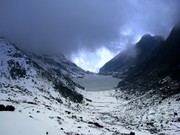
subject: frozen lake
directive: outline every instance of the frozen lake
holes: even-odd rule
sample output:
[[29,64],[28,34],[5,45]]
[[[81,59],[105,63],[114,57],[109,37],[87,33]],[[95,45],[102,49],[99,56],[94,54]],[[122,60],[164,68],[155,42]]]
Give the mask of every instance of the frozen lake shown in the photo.
[[77,83],[86,88],[87,91],[96,91],[111,90],[115,88],[113,87],[116,87],[120,81],[120,79],[113,78],[112,76],[108,75],[104,76],[106,75],[88,75],[84,76],[84,78],[74,78],[73,80]]

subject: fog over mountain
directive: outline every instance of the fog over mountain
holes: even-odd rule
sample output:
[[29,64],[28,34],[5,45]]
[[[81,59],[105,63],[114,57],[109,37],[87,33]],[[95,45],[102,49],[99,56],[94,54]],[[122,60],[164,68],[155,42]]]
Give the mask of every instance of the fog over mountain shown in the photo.
[[53,52],[60,53],[60,52],[80,66],[86,69],[89,69],[96,72],[102,65],[127,46],[135,43],[143,35],[148,33],[154,35],[162,35],[167,37],[167,35],[175,24],[180,21],[180,7],[179,9],[180,1],[178,0],[150,0],[152,1],[144,0],[116,0],[112,1],[108,0],[107,1],[103,0],[78,0],[74,1],[60,0],[55,0],[51,1],[47,0],[18,0],[14,1],[8,0],[0,0],[0,36],[4,36],[9,40],[13,42],[21,48],[24,49],[47,53]]
[[180,0],[0,0],[0,135],[111,135],[180,135]]

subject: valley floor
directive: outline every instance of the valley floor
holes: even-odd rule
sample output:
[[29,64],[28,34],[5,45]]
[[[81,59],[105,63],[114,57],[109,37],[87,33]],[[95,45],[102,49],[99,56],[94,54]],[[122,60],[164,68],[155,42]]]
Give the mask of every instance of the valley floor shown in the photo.
[[[4,93],[4,91],[0,89],[0,104],[8,105],[12,105],[16,107],[16,110],[13,112],[0,112],[0,134],[5,135],[33,135],[64,135],[76,135],[77,132],[80,135],[121,135],[121,133],[126,133],[135,132],[136,135],[149,135],[153,134],[166,135],[180,135],[180,95],[176,95],[165,100],[161,104],[148,106],[143,108],[141,106],[143,102],[151,102],[157,99],[154,96],[150,99],[146,99],[146,95],[137,98],[135,97],[130,97],[127,101],[123,98],[117,97],[117,92],[115,89],[103,91],[83,91],[79,89],[76,90],[84,95],[85,99],[83,103],[79,104],[73,103],[63,98],[63,103],[60,103],[53,99],[49,98],[49,93],[45,93],[40,96],[41,98],[36,99],[33,97],[22,96],[21,93],[16,93],[16,95],[11,95],[11,91]],[[118,95],[123,95],[123,93],[118,89]],[[105,84],[100,81],[102,79],[98,79],[99,84]],[[81,78],[84,85],[89,83],[84,83],[85,79]],[[108,87],[114,87],[110,82]],[[101,89],[103,87],[97,86]],[[109,83],[107,81],[106,85]]]
[[98,91],[111,90],[115,89],[113,88],[116,87],[121,79],[114,78],[110,75],[101,75],[93,74],[91,75],[87,75],[82,78],[74,78],[73,81],[81,85],[86,88],[86,91]]

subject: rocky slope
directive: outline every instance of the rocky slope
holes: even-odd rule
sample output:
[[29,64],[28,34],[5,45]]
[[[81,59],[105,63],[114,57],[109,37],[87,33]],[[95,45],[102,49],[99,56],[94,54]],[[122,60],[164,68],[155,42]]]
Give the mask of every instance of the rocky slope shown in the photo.
[[84,75],[90,73],[88,72],[87,72],[82,69],[75,64],[73,63],[69,60],[62,54],[58,54],[44,55],[32,54],[28,53],[28,55],[31,59],[37,63],[42,66],[43,69],[57,76],[62,75],[62,74],[66,76],[71,78],[78,77],[83,77]]
[[151,89],[153,89],[162,96],[169,96],[180,92],[180,40],[180,28],[174,27],[171,32],[167,39],[163,42],[160,43],[159,47],[155,49],[152,56],[145,60],[143,63],[136,66],[134,72],[130,73],[124,80],[124,81],[120,82],[118,86],[120,87],[123,86],[127,87],[127,89],[134,89],[134,91],[140,91],[143,93]]
[[50,71],[44,69],[44,66],[39,63],[36,62],[26,55],[15,46],[15,45],[11,44],[3,38],[0,38],[0,66],[0,79],[1,79],[0,83],[1,89],[5,92],[16,93],[16,91],[21,91],[22,93],[26,92],[30,94],[33,94],[32,90],[37,91],[44,91],[50,93],[50,91],[58,91],[61,96],[68,98],[75,102],[80,102],[84,99],[83,98],[81,94],[79,94],[75,91],[76,85],[71,79],[67,77],[62,74],[59,74],[58,77],[54,74],[53,73],[52,75]]
[[[180,118],[180,111],[179,107],[180,95],[180,27],[175,26],[166,40],[160,43],[160,44],[153,52],[151,56],[146,59],[141,63],[134,68],[134,71],[129,73],[127,77],[118,84],[118,88],[115,96],[120,99],[123,98],[129,102],[125,105],[131,107],[125,108],[125,112],[130,115],[138,115],[139,118],[135,120],[129,119],[128,123],[132,123],[134,121],[140,121],[134,124],[141,128],[145,126],[149,128],[151,133],[157,134],[161,129],[171,130],[170,126],[173,125],[179,128]],[[146,123],[142,123],[145,119]],[[124,121],[128,121],[125,118]],[[151,116],[146,116],[149,114]]]
[[159,36],[152,36],[148,34],[146,35],[144,35],[138,43],[133,47],[131,47],[124,51],[119,53],[119,54],[112,59],[108,62],[100,69],[99,73],[102,74],[112,73],[117,72],[119,73],[128,72],[133,69],[133,67],[139,64],[151,55],[151,54],[154,50],[159,44],[159,43],[163,41],[163,38]]

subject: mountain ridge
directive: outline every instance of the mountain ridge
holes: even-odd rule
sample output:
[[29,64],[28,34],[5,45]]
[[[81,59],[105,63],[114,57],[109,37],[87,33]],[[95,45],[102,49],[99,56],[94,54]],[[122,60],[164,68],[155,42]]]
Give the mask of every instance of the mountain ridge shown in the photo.
[[[14,45],[10,43],[4,38],[0,38],[0,44],[1,52],[0,50],[1,59],[0,57],[1,66],[0,71],[1,83],[1,87],[5,89],[9,88],[10,87],[16,87],[16,86],[25,88],[26,90],[31,92],[32,88],[37,90],[37,91],[41,90],[46,89],[45,91],[49,91],[49,89],[52,89],[52,91],[58,91],[61,96],[69,99],[75,102],[80,102],[83,100],[83,96],[77,92],[75,90],[76,87],[82,88],[77,84],[73,82],[70,78],[62,74],[59,74],[58,77],[47,70],[43,70],[45,69],[38,63],[34,61],[20,50]],[[44,85],[45,87],[48,83],[50,85],[45,88]],[[31,86],[30,89],[28,86]],[[28,81],[28,85],[27,84]]]
[[135,65],[139,64],[143,61],[150,56],[153,51],[159,44],[161,42],[164,40],[161,36],[152,36],[149,34],[145,34],[135,46],[129,48],[122,52],[121,52],[104,65],[99,71],[99,74],[105,74],[109,73],[112,74],[115,72],[123,73],[124,72],[128,72],[128,70],[132,70],[132,69]]
[[89,72],[85,71],[69,60],[62,54],[55,55],[45,54],[41,54],[41,55],[29,53],[27,55],[37,63],[40,63],[45,70],[51,72],[52,74],[56,74],[58,76],[60,74],[62,74],[66,76],[71,78],[78,77],[82,77],[86,74],[89,74],[87,73]]
[[155,93],[159,93],[161,95],[159,96],[167,97],[169,96],[180,92],[180,82],[179,84],[180,73],[180,28],[178,28],[174,27],[165,41],[161,42],[159,46],[157,47],[153,53],[153,55],[140,64],[135,67],[133,72],[128,75],[125,79],[118,84],[118,87],[124,87],[126,90],[131,89],[135,89],[132,91],[139,91],[140,93],[144,93],[148,91],[149,90],[154,89]]

